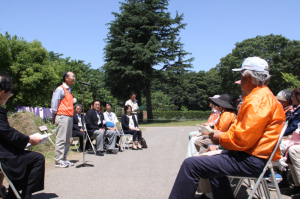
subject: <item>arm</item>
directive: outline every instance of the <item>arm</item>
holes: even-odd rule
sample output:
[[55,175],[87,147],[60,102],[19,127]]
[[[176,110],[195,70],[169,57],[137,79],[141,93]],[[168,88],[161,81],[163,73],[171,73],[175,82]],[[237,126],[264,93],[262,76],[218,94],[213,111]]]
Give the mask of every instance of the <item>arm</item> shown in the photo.
[[129,130],[129,127],[126,116],[124,113],[122,116],[121,123],[122,121],[122,126],[123,130]]
[[51,102],[51,108],[53,116],[52,119],[52,124],[55,124],[55,120],[58,106],[59,106],[60,102],[64,97],[65,96],[63,88],[59,87],[58,87],[53,94]]
[[298,109],[294,114],[294,115],[290,117],[288,126],[284,134],[284,136],[286,136],[292,134],[294,130],[296,130],[298,128],[298,124],[300,121],[300,109]]
[[219,119],[218,123],[214,128],[214,130],[218,130],[222,132],[225,132],[229,130],[227,129],[229,129],[231,125],[234,121],[236,117],[237,116],[233,113],[229,112],[225,111],[227,112],[222,113]]
[[80,129],[78,125],[78,121],[76,117],[78,116],[74,114],[73,119],[73,130],[80,131]]

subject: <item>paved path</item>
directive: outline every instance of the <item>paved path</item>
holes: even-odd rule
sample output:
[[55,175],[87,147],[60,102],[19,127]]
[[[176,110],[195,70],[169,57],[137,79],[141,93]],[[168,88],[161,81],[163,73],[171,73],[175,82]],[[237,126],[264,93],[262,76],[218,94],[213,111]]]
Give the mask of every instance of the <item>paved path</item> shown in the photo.
[[[65,169],[54,168],[54,166],[46,169],[45,190],[34,195],[34,199],[40,198],[45,199],[53,198],[80,199],[84,198],[97,199],[105,198],[106,199],[163,199],[168,197],[176,177],[181,164],[185,157],[188,140],[188,133],[195,130],[195,127],[148,127],[143,132],[143,136],[147,142],[149,148],[139,151],[127,150],[116,155],[107,155],[100,157],[90,154],[86,154],[86,160],[95,166],[90,168],[78,168],[72,167]],[[82,156],[79,156],[77,160],[82,162]],[[246,198],[245,193],[238,198]],[[79,162],[74,165],[78,165]]]

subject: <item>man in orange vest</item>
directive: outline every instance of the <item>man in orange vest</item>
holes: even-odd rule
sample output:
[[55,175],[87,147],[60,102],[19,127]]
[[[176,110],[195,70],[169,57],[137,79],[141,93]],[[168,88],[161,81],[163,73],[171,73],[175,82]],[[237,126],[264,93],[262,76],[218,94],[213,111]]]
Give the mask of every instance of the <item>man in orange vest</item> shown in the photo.
[[172,199],[177,199],[193,198],[198,186],[199,178],[209,179],[212,189],[213,199],[230,199],[234,198],[230,184],[227,175],[242,176],[249,176],[258,177],[262,171],[273,150],[277,150],[272,160],[275,161],[281,158],[279,149],[274,149],[279,137],[285,121],[284,109],[267,86],[270,79],[268,62],[258,57],[249,57],[242,63],[242,68],[233,70],[241,72],[241,86],[243,99],[243,103],[239,111],[237,118],[226,133],[216,130],[209,136],[215,144],[219,144],[225,149],[220,155],[206,156],[196,156],[185,159],[180,169],[169,198]]
[[72,94],[70,86],[75,83],[75,76],[72,72],[68,71],[63,76],[63,84],[57,88],[53,94],[51,104],[52,113],[53,113],[52,123],[57,125],[57,129],[56,133],[55,156],[55,167],[60,168],[66,168],[69,166],[73,166],[74,164],[66,159],[69,150],[72,133],[73,120],[74,110],[73,103],[75,99]]

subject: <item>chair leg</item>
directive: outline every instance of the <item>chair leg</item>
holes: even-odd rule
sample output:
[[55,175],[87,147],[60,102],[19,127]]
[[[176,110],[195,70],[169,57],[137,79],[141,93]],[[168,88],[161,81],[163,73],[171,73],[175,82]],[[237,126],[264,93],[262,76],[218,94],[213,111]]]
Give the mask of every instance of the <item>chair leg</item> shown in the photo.
[[282,199],[281,193],[277,182],[276,179],[274,171],[272,167],[270,168],[272,180],[273,181],[276,188],[277,194],[279,199]]
[[271,199],[271,194],[270,196],[269,188],[268,187],[265,179],[263,179],[262,182],[264,193],[266,197],[266,199]]
[[95,154],[96,154],[96,151],[94,146],[91,140],[89,135],[87,134],[89,133],[86,134],[91,146],[92,146],[92,148]]
[[[3,173],[5,177],[9,184],[9,185],[13,191],[17,199],[21,199],[21,198],[18,191],[16,189],[13,184],[4,172],[1,173]],[[1,164],[0,163],[0,167],[1,171],[3,171]]]
[[240,178],[238,183],[237,184],[233,194],[234,196],[235,197],[236,197],[240,189],[244,179],[242,178]]

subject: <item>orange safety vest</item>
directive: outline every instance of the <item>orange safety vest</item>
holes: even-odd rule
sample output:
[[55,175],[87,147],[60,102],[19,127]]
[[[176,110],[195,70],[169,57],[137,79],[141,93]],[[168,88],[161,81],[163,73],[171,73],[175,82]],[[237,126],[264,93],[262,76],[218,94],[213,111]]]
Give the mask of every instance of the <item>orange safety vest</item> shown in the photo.
[[57,113],[55,114],[60,115],[73,116],[74,114],[73,100],[73,96],[65,87],[61,85],[61,86],[64,90],[65,94],[65,96],[60,102],[58,106]]
[[207,123],[211,123],[215,122],[218,118],[221,112],[218,112],[217,114],[214,112],[212,112],[207,121]]

